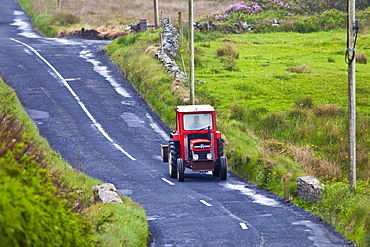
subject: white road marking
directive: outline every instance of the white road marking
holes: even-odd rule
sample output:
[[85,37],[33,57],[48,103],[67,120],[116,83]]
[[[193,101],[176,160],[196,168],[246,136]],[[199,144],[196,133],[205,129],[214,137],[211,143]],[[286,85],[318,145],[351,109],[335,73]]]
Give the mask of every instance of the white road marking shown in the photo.
[[136,103],[133,101],[122,101],[120,102],[124,105],[131,106],[132,106]]
[[243,194],[250,197],[253,201],[255,203],[256,203],[267,206],[275,207],[279,207],[281,206],[278,201],[274,200],[275,199],[268,198],[265,196],[257,193],[256,191],[245,187],[245,184],[237,184],[227,183],[223,183],[222,186],[224,186],[226,188],[240,191]]
[[135,160],[137,160],[127,152],[112,139],[105,131],[101,126],[94,118],[91,114],[87,109],[78,96],[63,77],[62,76],[45,58],[41,56],[41,54],[37,52],[34,48],[27,44],[12,38],[10,39],[14,41],[27,47],[43,61],[55,74],[57,76],[72,95],[83,110],[92,122],[93,124],[109,142],[111,142],[115,147],[129,158],[134,161]]
[[81,78],[71,78],[67,79],[64,80],[68,81],[72,81],[81,80]]
[[42,37],[34,32],[32,27],[29,22],[27,22],[23,16],[26,16],[24,11],[13,11],[14,15],[18,16],[20,18],[15,18],[14,21],[11,25],[18,26],[18,28],[20,31],[19,35],[21,35],[28,38],[40,38]]
[[214,205],[210,204],[204,200],[200,200],[200,202],[209,207],[213,206]]
[[247,230],[248,228],[246,224],[244,223],[239,223],[241,227],[243,230]]
[[162,178],[163,181],[171,185],[176,185],[174,183],[165,178]]

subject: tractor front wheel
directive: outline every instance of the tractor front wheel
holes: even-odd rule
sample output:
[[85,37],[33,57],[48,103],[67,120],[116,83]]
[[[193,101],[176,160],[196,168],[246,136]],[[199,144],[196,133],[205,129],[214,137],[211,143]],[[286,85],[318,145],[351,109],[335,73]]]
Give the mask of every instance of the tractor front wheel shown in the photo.
[[212,171],[213,176],[216,177],[220,177],[220,172],[219,167],[221,166],[217,165],[217,167],[216,165],[214,171]]
[[219,163],[220,179],[222,180],[226,180],[227,178],[227,169],[226,158],[223,156],[222,155],[219,159]]
[[182,158],[178,158],[180,159],[177,159],[177,178],[179,182],[183,182],[184,180],[184,171],[185,169],[184,164]]

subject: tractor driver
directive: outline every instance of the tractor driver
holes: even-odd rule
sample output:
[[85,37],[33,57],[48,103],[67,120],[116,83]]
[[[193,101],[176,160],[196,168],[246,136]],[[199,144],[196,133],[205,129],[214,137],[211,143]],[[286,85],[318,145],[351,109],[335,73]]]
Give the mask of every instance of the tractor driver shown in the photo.
[[203,125],[198,121],[200,120],[198,115],[195,115],[194,117],[194,121],[189,127],[189,129],[196,130],[202,129],[201,128]]

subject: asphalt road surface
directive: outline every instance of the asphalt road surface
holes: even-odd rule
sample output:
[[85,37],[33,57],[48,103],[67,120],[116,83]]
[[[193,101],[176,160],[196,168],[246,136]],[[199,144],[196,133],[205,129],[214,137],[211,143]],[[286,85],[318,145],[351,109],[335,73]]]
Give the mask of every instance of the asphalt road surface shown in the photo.
[[151,233],[150,246],[331,246],[352,246],[330,227],[315,216],[309,214],[246,182],[229,172],[227,181],[221,181],[210,174],[193,173],[189,170],[185,175],[185,182],[180,183],[169,177],[167,164],[162,163],[160,156],[160,144],[167,144],[169,130],[149,108],[118,69],[103,52],[106,42],[71,39],[46,39],[34,32],[28,17],[15,0],[2,0],[0,11],[0,72],[7,84],[14,88],[23,105],[38,126],[42,135],[46,137],[54,149],[59,152],[72,166],[93,177],[115,184],[120,193],[127,195],[142,205],[146,211]]

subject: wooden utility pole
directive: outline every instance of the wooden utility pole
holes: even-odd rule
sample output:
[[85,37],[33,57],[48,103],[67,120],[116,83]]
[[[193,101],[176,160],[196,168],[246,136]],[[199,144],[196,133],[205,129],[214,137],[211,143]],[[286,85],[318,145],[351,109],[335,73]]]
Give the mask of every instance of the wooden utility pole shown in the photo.
[[155,29],[158,29],[159,27],[159,15],[158,4],[158,0],[154,0],[154,19]]
[[189,49],[190,67],[189,75],[190,95],[190,104],[194,105],[195,103],[195,99],[194,80],[194,35],[193,16],[193,0],[189,0]]
[[182,13],[180,12],[178,12],[179,31],[181,45],[183,45],[183,34],[182,19]]
[[349,150],[348,154],[349,174],[349,187],[355,190],[356,186],[356,92],[355,69],[356,61],[355,50],[356,40],[358,28],[358,24],[355,20],[355,0],[348,0],[348,10],[347,43],[348,45],[346,53],[347,53],[348,73],[348,140]]
[[57,5],[58,5],[57,8],[57,13],[60,13],[61,9],[61,4],[62,0],[58,0]]

